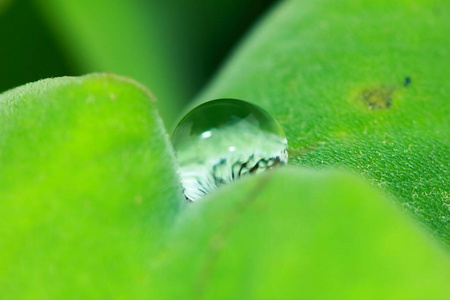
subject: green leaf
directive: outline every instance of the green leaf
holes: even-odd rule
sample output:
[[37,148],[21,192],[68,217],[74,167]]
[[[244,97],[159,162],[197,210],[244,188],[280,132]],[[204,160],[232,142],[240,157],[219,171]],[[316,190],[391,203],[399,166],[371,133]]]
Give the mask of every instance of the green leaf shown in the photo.
[[160,29],[160,12],[156,9],[149,9],[148,5],[143,1],[101,0],[96,1],[82,0],[78,1],[66,0],[35,0],[49,24],[65,48],[67,53],[82,73],[91,72],[112,72],[135,79],[149,87],[159,100],[158,106],[165,120],[171,121],[181,104],[187,88],[187,81],[178,73],[171,58],[169,50],[172,46],[166,36],[168,34]]
[[150,253],[159,243],[163,233],[179,209],[181,193],[173,164],[172,152],[161,121],[156,110],[153,96],[142,86],[131,80],[113,75],[96,74],[78,78],[62,78],[43,80],[0,94],[0,296],[9,299],[46,299],[137,298],[143,290],[149,291],[151,283],[147,270],[152,260]]
[[[448,254],[376,191],[348,175],[314,170],[285,169],[232,184],[215,194],[178,212],[182,202],[170,145],[149,93],[135,82],[112,75],[93,75],[81,78],[62,78],[42,81],[0,95],[0,295],[10,299],[88,299],[97,298],[140,299],[228,298],[261,299],[297,298],[394,299],[443,299],[449,294],[450,264]],[[448,241],[448,157],[448,109],[444,96],[447,76],[445,42],[448,16],[443,4],[423,2],[353,1],[285,2],[247,42],[200,100],[222,97],[234,97],[257,102],[279,118],[288,133],[292,164],[317,168],[332,166],[353,170],[387,191]],[[79,40],[97,45],[94,37],[107,38],[83,22],[83,13],[73,15],[86,35]],[[95,12],[105,11],[103,0]],[[124,57],[107,53],[107,59]],[[102,59],[99,46],[96,59]]]
[[352,1],[288,1],[279,6],[243,44],[209,88],[202,95],[197,102],[226,97],[237,98],[257,103],[276,116],[286,131],[290,145],[290,164],[319,168],[331,166],[352,170],[362,175],[375,185],[394,195],[404,208],[413,214],[446,242],[450,243],[450,204],[448,194],[450,189],[449,172],[450,130],[448,96],[450,70],[447,66],[450,62],[448,39],[450,12],[447,1]]
[[204,2],[178,0],[167,2],[155,0],[135,0],[131,1],[115,0],[81,1],[63,0],[32,0],[33,4],[42,12],[42,16],[65,51],[66,57],[71,59],[73,70],[79,73],[107,71],[131,77],[149,86],[159,100],[158,107],[165,122],[172,126],[182,103],[186,103],[200,88],[240,37],[242,33],[273,0],[254,0],[244,3],[239,0]]
[[160,274],[157,285],[168,299],[415,299],[445,299],[449,294],[450,264],[449,257],[415,224],[387,200],[361,180],[343,173],[287,168],[228,185],[219,193],[193,204],[181,216],[159,259],[155,273]]

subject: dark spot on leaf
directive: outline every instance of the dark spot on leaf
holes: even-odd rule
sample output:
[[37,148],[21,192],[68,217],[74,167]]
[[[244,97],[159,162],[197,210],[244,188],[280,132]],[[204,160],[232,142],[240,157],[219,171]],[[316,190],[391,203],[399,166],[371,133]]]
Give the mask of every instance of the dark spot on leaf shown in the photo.
[[407,76],[406,78],[405,76],[404,82],[404,86],[407,87],[411,82],[411,78]]
[[377,88],[369,88],[362,91],[361,95],[361,99],[366,106],[371,110],[386,109],[390,108],[392,101],[393,88],[379,87]]

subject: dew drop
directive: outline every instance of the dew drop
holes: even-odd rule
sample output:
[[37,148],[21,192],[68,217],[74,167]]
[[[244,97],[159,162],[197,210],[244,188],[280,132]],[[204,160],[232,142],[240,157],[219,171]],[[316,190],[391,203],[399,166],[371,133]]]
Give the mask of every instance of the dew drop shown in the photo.
[[187,200],[194,201],[215,190],[222,185],[246,175],[262,172],[275,166],[287,163],[287,142],[285,134],[279,123],[267,112],[260,107],[244,101],[233,99],[218,99],[199,105],[188,113],[177,125],[172,136],[172,141],[179,166],[179,173]]

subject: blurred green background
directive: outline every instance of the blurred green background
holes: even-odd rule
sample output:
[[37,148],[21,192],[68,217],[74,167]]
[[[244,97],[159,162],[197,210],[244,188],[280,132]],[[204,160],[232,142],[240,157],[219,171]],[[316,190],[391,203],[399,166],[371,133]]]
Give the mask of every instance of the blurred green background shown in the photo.
[[133,0],[129,1],[115,0],[81,1],[63,0],[0,0],[0,35],[2,42],[0,49],[0,92],[17,86],[44,78],[69,75],[74,76],[92,72],[112,72],[134,78],[147,86],[159,100],[160,111],[169,128],[173,125],[183,104],[192,99],[223,61],[249,28],[275,1],[271,0],[232,1],[177,1]]

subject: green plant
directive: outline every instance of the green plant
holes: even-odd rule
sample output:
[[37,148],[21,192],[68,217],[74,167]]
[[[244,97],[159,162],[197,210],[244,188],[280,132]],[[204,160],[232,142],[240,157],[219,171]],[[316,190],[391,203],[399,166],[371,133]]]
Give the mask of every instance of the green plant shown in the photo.
[[449,24],[446,2],[378,1],[295,1],[283,3],[250,35],[214,81],[194,103],[224,97],[233,97],[257,103],[276,116],[286,131],[290,146],[290,166],[232,183],[201,201],[189,205],[183,198],[173,153],[152,96],[146,88],[132,80],[109,74],[95,74],[81,77],[48,79],[9,91],[0,96],[0,296],[7,299],[92,298],[134,299],[294,299],[445,299],[450,294],[449,232],[448,190],[449,108],[446,99],[448,53],[445,49]]

